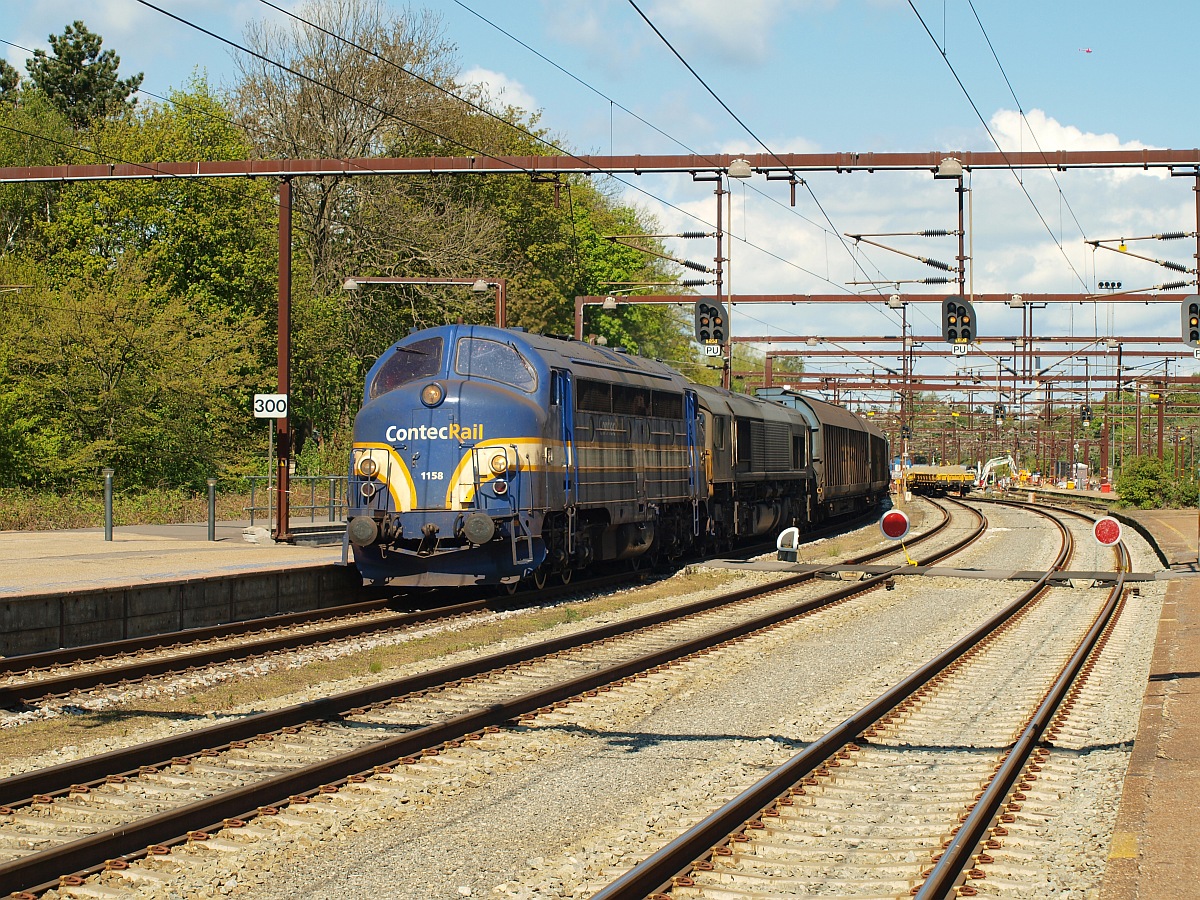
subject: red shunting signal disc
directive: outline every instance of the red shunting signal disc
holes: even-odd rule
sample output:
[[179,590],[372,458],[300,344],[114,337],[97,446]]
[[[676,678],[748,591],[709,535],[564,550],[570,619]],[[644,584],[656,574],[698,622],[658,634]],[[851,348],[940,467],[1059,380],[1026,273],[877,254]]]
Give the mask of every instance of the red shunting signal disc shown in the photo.
[[908,516],[900,510],[892,510],[884,514],[880,521],[880,528],[885,537],[895,540],[902,540],[910,530],[910,522]]
[[1110,517],[1103,517],[1095,522],[1093,532],[1094,536],[1098,543],[1105,546],[1113,546],[1121,542],[1122,530],[1120,522]]

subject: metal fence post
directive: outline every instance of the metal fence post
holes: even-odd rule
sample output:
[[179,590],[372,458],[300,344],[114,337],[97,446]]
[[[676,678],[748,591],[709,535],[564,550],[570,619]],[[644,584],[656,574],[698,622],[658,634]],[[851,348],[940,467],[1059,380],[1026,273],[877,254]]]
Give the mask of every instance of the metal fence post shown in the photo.
[[105,541],[112,541],[113,537],[113,480],[114,470],[111,468],[105,468],[101,470],[104,477],[104,485]]
[[208,541],[216,541],[215,533],[216,517],[216,488],[217,480],[214,478],[207,478],[208,494]]
[[336,478],[331,476],[329,479],[328,494],[328,521],[331,523],[335,522],[335,500]]

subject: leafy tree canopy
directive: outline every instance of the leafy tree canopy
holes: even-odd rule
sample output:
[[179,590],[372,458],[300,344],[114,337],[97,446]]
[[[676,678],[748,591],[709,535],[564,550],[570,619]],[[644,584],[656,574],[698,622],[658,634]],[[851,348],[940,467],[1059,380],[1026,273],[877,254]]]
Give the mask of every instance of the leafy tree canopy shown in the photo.
[[15,103],[17,98],[17,91],[20,78],[19,72],[5,60],[0,59],[0,102]]
[[140,73],[123,80],[118,78],[120,59],[112,50],[101,51],[102,38],[88,29],[80,19],[65,28],[62,34],[48,36],[53,56],[38,48],[26,64],[31,80],[67,118],[77,130],[84,128],[96,120],[116,114],[136,104],[136,99],[128,99],[140,86],[144,76]]
[[1116,489],[1123,505],[1144,509],[1171,508],[1197,505],[1197,488],[1194,483],[1182,482],[1176,478],[1171,461],[1164,461],[1152,456],[1131,456],[1124,460],[1116,482]]

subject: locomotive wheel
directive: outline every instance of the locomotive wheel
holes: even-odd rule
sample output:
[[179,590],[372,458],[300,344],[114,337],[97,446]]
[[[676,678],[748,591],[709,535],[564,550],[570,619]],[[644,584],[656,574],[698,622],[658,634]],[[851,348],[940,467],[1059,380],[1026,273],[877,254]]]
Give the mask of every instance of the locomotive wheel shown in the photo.
[[548,576],[548,572],[545,566],[539,566],[532,574],[532,578],[534,586],[539,591],[545,588]]
[[506,594],[510,596],[516,593],[520,584],[520,580],[516,580],[511,582],[503,583],[502,586]]
[[565,585],[570,584],[573,576],[573,570],[570,568],[565,568],[560,571],[559,575],[563,584]]

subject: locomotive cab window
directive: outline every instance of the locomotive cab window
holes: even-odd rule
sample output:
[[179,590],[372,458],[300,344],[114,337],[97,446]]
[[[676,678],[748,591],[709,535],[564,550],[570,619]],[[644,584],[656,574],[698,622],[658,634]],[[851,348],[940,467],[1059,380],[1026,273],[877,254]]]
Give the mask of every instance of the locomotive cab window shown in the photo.
[[531,394],[537,389],[537,376],[533,368],[513,346],[493,340],[478,338],[461,338],[458,343],[455,360],[455,372],[463,376],[484,378],[510,385]]
[[369,397],[373,399],[412,381],[434,377],[441,372],[443,342],[440,336],[423,340],[395,348],[376,374],[370,386]]
[[726,435],[729,430],[729,419],[725,416],[714,416],[713,438],[712,442],[715,449],[724,450],[726,445]]

